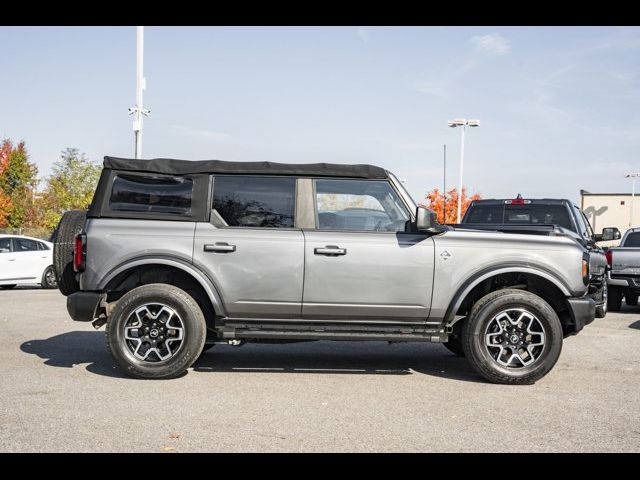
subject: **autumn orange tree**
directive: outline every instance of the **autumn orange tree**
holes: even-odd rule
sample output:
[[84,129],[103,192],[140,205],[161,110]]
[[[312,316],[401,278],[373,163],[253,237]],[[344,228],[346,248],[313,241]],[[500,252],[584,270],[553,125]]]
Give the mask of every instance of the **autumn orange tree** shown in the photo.
[[[13,206],[11,198],[0,185],[0,228],[5,228],[7,225],[8,218],[12,210]],[[8,168],[13,146],[8,140],[4,140],[0,146],[0,178],[4,178]]]
[[[425,195],[425,202],[420,204],[435,211],[439,223],[457,223],[457,218],[458,191],[455,188],[447,192],[445,201],[443,194],[438,188],[435,188]],[[466,188],[463,187],[462,191],[461,212],[461,217],[465,213],[468,207],[473,200],[481,199],[481,196],[477,193],[471,196],[467,196]]]

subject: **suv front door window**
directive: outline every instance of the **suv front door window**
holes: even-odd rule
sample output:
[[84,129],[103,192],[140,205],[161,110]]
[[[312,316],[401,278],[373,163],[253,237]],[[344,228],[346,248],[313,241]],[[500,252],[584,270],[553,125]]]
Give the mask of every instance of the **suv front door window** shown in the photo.
[[388,181],[334,180],[315,180],[317,215],[317,228],[323,230],[398,232],[403,232],[407,230],[410,217],[397,194],[391,187]]

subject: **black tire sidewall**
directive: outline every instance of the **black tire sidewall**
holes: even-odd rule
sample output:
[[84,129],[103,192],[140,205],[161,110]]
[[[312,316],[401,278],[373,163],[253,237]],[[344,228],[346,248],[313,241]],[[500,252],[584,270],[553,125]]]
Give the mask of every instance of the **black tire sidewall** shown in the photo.
[[56,281],[56,285],[52,285],[47,282],[47,272],[52,271],[53,271],[54,275],[55,276],[56,276],[55,272],[55,268],[52,266],[48,266],[43,273],[41,281],[41,287],[45,289],[53,289],[58,287],[57,283]]
[[[553,368],[561,353],[563,336],[562,327],[556,313],[542,298],[525,291],[518,292],[510,291],[505,291],[503,295],[498,295],[477,309],[472,311],[466,322],[463,337],[463,345],[465,353],[471,364],[479,373],[489,380],[498,383],[515,383],[530,384],[541,378]],[[484,336],[488,324],[502,310],[522,308],[527,310],[537,317],[545,330],[545,344],[538,360],[529,366],[518,368],[509,368],[499,365],[491,356],[485,346]]]
[[622,292],[620,288],[614,286],[608,287],[608,310],[613,312],[617,312],[621,309],[622,301]]
[[629,294],[625,294],[625,303],[629,306],[637,306],[638,302],[638,294],[636,293],[633,293]]
[[[124,295],[117,303],[107,323],[107,341],[109,350],[118,364],[128,375],[138,378],[159,379],[176,377],[185,371],[194,363],[201,353],[204,346],[206,331],[206,324],[201,310],[193,298],[181,289],[169,285],[153,284],[136,288]],[[170,359],[160,362],[148,362],[136,358],[127,346],[124,337],[124,327],[129,316],[139,307],[146,303],[160,303],[173,308],[182,320],[185,329],[183,342],[178,351]]]
[[82,210],[72,210],[64,213],[56,229],[57,232],[53,249],[53,264],[56,275],[59,290],[63,295],[67,296],[80,290],[80,286],[76,278],[76,274],[73,268],[73,251],[77,234],[81,233],[84,228],[86,217],[86,212]]

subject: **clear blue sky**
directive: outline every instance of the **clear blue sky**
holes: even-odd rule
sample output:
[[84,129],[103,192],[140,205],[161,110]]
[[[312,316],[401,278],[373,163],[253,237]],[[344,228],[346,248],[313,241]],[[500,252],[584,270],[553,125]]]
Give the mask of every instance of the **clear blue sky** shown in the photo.
[[[442,144],[448,144],[448,185],[458,184],[459,130],[447,128],[447,120],[455,117],[480,118],[482,127],[467,131],[464,184],[485,197],[542,196],[578,198],[580,188],[598,192],[631,190],[622,173],[640,168],[640,28],[527,27],[499,28],[317,28],[145,28],[145,106],[153,111],[144,128],[143,156],[251,161],[374,163],[398,173],[416,199],[435,186],[442,186]],[[135,28],[31,28],[1,27],[0,34],[4,63],[0,77],[0,136],[25,141],[42,175],[47,175],[63,147],[77,147],[97,162],[105,155],[133,156],[133,132],[127,108],[135,103]]]

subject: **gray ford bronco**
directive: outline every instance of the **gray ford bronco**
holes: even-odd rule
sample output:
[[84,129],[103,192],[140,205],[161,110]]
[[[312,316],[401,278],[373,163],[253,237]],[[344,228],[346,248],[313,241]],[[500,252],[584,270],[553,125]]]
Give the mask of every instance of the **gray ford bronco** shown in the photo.
[[595,318],[595,301],[587,295],[590,265],[580,245],[569,237],[537,236],[456,228],[438,224],[432,211],[417,206],[396,177],[384,169],[372,165],[290,164],[263,162],[189,161],[165,159],[136,160],[105,157],[104,167],[89,211],[66,211],[58,227],[53,257],[61,291],[67,296],[68,312],[75,321],[91,321],[96,328],[106,324],[107,346],[117,364],[131,376],[141,378],[172,378],[182,373],[215,343],[294,342],[322,340],[442,342],[454,354],[466,357],[473,368],[492,383],[531,384],[545,375],[558,360],[564,337],[576,333]]

